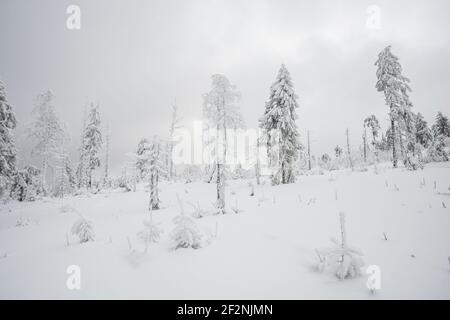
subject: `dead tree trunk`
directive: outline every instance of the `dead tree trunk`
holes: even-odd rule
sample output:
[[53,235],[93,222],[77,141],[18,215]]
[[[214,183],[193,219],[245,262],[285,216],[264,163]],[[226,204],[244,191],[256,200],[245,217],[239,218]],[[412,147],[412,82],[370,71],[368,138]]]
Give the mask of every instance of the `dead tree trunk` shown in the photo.
[[347,143],[347,150],[349,162],[352,172],[354,170],[353,163],[351,155],[350,145],[349,138],[349,131],[347,127],[346,131]]

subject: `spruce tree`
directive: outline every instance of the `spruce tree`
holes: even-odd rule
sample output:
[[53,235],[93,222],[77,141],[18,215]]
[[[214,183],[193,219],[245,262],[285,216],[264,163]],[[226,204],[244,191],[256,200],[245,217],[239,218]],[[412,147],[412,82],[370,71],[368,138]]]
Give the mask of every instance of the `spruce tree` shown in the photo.
[[14,180],[14,178],[17,174],[16,157],[17,152],[13,135],[13,131],[17,124],[16,118],[11,106],[8,102],[5,88],[2,81],[0,79],[0,197],[6,194]]
[[102,144],[102,138],[100,117],[98,105],[96,107],[91,103],[91,108],[89,112],[87,125],[84,130],[82,145],[82,160],[83,166],[82,170],[84,170],[86,174],[87,180],[87,185],[90,189],[92,186],[92,176],[93,172],[96,168],[100,167],[100,151]]
[[[403,122],[404,126],[411,137],[412,125],[410,111],[411,103],[408,94],[411,90],[409,86],[409,79],[402,75],[402,68],[399,62],[399,58],[391,53],[391,46],[388,46],[378,54],[378,60],[374,63],[378,68],[376,73],[377,77],[376,89],[380,92],[383,92],[385,97],[385,101],[390,110],[389,114],[391,123],[390,129],[393,137],[397,137],[397,130],[401,130],[402,126],[399,126],[399,122]],[[397,167],[398,158],[395,140],[392,145],[393,159],[393,167]],[[408,145],[411,142],[407,141]],[[409,149],[411,146],[407,145]]]
[[430,145],[433,139],[433,135],[432,132],[428,126],[427,121],[422,117],[424,116],[420,113],[419,112],[416,116],[415,127],[416,125],[416,139],[419,144],[426,148]]
[[141,180],[145,179],[148,175],[149,171],[149,157],[148,153],[150,152],[151,148],[151,146],[149,142],[146,138],[142,138],[139,142],[137,148],[136,154],[137,156],[136,162],[136,166],[138,177]]
[[151,211],[160,209],[159,188],[159,182],[162,177],[166,175],[166,172],[164,164],[162,160],[163,154],[161,145],[161,141],[155,136],[151,145],[150,150],[148,153],[149,165],[149,179],[150,195],[149,210]]
[[437,117],[436,115],[435,123],[433,126],[433,132],[435,137],[442,136],[446,137],[450,137],[450,123],[448,117],[442,114],[442,112],[438,112]]
[[56,110],[53,104],[54,94],[49,90],[48,90],[38,95],[35,101],[35,107],[33,111],[35,118],[30,128],[28,128],[28,136],[34,143],[32,150],[32,155],[36,155],[42,157],[42,168],[41,172],[42,176],[42,184],[44,193],[47,193],[47,185],[46,181],[48,168],[52,159],[57,156],[63,144],[68,138],[64,125],[57,115]]
[[297,119],[296,110],[299,107],[297,101],[297,96],[294,91],[292,81],[289,73],[283,63],[278,73],[276,80],[271,87],[268,101],[266,102],[264,115],[260,120],[260,126],[263,131],[269,157],[271,165],[274,169],[272,176],[272,184],[276,185],[280,183],[285,184],[295,182],[294,167],[301,147],[298,130],[295,120]]

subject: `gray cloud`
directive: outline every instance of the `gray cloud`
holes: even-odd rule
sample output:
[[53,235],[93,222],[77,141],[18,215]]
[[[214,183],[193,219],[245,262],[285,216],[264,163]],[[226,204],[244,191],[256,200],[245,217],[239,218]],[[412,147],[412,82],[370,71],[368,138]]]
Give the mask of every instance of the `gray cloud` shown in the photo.
[[[446,1],[274,1],[177,0],[161,1],[107,1],[3,0],[0,4],[0,77],[5,83],[19,120],[18,139],[22,146],[27,146],[21,132],[29,121],[34,95],[49,87],[57,94],[55,102],[62,118],[68,123],[73,137],[71,152],[76,156],[84,106],[91,101],[101,103],[103,122],[110,122],[113,167],[118,171],[128,152],[133,150],[141,137],[167,133],[170,116],[170,104],[176,98],[186,125],[201,115],[202,94],[209,89],[211,74],[224,72],[242,93],[242,110],[249,127],[256,126],[279,65],[284,62],[290,71],[300,100],[299,125],[303,137],[310,128],[314,139],[314,152],[331,152],[335,144],[343,144],[345,128],[349,126],[354,146],[360,144],[363,118],[372,113],[385,120],[387,113],[382,94],[375,91],[375,68],[373,64],[380,50],[389,43],[400,58],[406,75],[411,78],[412,98],[416,111],[421,111],[430,122],[438,110],[450,112],[450,66],[449,57],[450,3]],[[82,30],[70,31],[65,28],[66,7],[74,2],[82,8]],[[381,8],[381,30],[366,29],[366,7],[374,4]]]

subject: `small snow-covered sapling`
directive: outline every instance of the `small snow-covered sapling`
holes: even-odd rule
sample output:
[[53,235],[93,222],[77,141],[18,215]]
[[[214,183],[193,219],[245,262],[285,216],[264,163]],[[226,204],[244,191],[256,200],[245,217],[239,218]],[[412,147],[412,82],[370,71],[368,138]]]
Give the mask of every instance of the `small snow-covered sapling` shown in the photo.
[[238,204],[238,200],[236,196],[235,201],[235,206],[231,208],[233,212],[237,214],[243,211],[239,209]]
[[78,236],[80,243],[88,242],[90,241],[94,241],[95,237],[95,233],[94,231],[92,222],[87,220],[83,217],[80,214],[80,217],[73,225],[71,229],[71,233],[74,235]]
[[177,198],[179,203],[180,209],[180,215],[175,217],[173,220],[175,224],[175,228],[171,234],[171,239],[173,243],[173,249],[183,248],[187,248],[191,247],[196,249],[201,247],[201,242],[202,236],[194,221],[189,217],[185,216],[183,204],[178,194],[177,193]]
[[335,245],[329,248],[325,249],[318,253],[319,258],[318,271],[324,271],[327,267],[331,269],[334,274],[341,280],[355,277],[361,274],[361,268],[364,264],[362,258],[363,254],[359,249],[347,245],[345,225],[345,214],[341,212],[340,214],[341,234],[341,240],[340,244],[337,240],[332,240]]

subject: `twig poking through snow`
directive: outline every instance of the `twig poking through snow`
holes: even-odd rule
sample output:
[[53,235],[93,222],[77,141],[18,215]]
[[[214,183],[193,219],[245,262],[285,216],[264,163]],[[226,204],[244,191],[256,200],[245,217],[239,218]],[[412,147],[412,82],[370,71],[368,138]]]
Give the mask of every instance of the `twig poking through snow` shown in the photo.
[[387,241],[388,240],[387,235],[384,231],[383,233],[384,239]]
[[447,208],[445,203],[442,201],[442,205],[444,209]]

